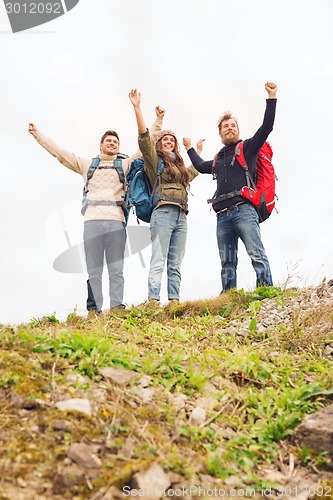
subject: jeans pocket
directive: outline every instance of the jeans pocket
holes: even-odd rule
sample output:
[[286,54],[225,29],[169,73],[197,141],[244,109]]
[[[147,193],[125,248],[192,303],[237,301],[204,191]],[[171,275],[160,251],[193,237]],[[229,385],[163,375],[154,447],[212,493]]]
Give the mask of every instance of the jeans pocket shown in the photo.
[[168,214],[170,213],[172,209],[170,205],[162,205],[156,209],[155,210],[157,217],[160,214]]

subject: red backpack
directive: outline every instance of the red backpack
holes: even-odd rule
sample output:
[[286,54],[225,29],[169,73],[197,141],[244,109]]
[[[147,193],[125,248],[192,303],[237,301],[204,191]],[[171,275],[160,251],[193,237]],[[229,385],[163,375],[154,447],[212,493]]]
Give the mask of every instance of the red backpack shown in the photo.
[[[256,207],[259,217],[260,222],[265,221],[271,214],[275,206],[275,182],[277,178],[271,161],[273,154],[271,146],[268,142],[264,143],[259,152],[256,164],[256,182],[253,180],[248,168],[243,151],[243,140],[235,145],[235,154],[234,159],[236,159],[244,170],[246,175],[247,182],[247,186],[243,186],[238,192],[235,191],[231,193],[234,197],[238,193],[248,200]],[[213,170],[216,178],[216,172],[217,154],[213,163]],[[223,199],[229,199],[229,194],[218,197],[220,201]],[[210,202],[218,200],[207,200]]]

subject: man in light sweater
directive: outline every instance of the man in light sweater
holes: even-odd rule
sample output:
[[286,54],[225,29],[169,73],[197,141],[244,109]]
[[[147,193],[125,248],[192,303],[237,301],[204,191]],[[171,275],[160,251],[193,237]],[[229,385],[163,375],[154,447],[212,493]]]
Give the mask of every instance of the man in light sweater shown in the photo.
[[[102,285],[102,276],[104,261],[104,255],[108,267],[109,281],[110,308],[116,308],[123,309],[124,280],[123,276],[124,256],[126,241],[126,220],[123,208],[123,203],[125,195],[125,185],[117,167],[121,164],[125,178],[132,161],[142,155],[139,150],[128,158],[118,153],[120,144],[117,132],[109,130],[102,135],[100,146],[100,153],[97,157],[97,166],[91,178],[87,182],[87,176],[89,168],[92,163],[92,159],[84,159],[62,148],[46,137],[39,131],[34,123],[29,123],[28,131],[33,135],[37,142],[65,166],[77,173],[82,175],[86,192],[85,201],[82,212],[84,216],[84,230],[83,237],[88,277],[88,295],[87,306],[88,310],[102,311],[103,302]],[[155,108],[156,118],[150,133],[154,139],[161,130],[165,110],[158,106]]]

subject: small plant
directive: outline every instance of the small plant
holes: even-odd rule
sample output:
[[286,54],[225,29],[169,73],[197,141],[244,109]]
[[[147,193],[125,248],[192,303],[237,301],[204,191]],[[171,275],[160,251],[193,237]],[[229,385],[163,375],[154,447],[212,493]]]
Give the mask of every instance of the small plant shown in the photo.
[[217,452],[215,453],[209,454],[206,460],[205,465],[208,471],[211,475],[219,478],[223,480],[232,475],[237,475],[237,468],[232,466],[232,463],[226,463],[223,457],[221,452]]
[[59,324],[60,322],[56,317],[56,313],[52,314],[54,315],[47,316],[43,316],[40,318],[31,318],[30,323],[33,326],[45,326],[49,324]]
[[66,323],[72,325],[79,325],[84,323],[84,319],[83,317],[78,315],[77,312],[77,307],[75,307],[73,312],[69,313],[66,319]]
[[6,387],[10,385],[14,385],[19,383],[20,381],[20,376],[14,375],[7,375],[9,376],[0,377],[0,388],[2,387]]

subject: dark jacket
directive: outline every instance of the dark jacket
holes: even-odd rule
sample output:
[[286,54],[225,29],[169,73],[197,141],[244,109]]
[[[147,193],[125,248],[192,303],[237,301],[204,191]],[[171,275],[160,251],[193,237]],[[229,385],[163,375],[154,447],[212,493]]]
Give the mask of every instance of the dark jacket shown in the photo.
[[[222,148],[219,152],[216,166],[217,188],[215,197],[235,191],[240,189],[247,184],[245,172],[237,160],[233,162],[235,147],[235,143]],[[265,113],[262,125],[252,137],[244,141],[244,156],[250,171],[251,176],[254,177],[257,157],[260,149],[273,129],[277,99],[267,99]],[[213,161],[204,161],[196,152],[192,147],[188,152],[191,162],[200,173],[212,173]],[[239,195],[226,200],[221,201],[214,204],[214,210],[217,212],[234,204],[240,201],[244,201],[243,196]]]

